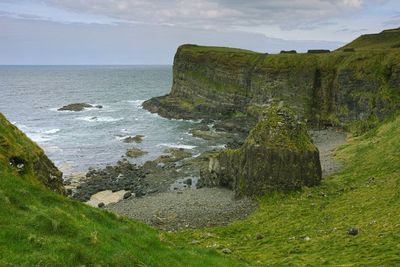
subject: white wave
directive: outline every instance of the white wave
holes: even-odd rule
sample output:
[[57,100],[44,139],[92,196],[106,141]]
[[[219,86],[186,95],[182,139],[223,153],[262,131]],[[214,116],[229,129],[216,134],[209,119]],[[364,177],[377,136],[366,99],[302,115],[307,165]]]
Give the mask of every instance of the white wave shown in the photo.
[[79,117],[75,119],[78,120],[90,122],[116,122],[124,119],[122,118],[116,118],[104,116],[105,117],[93,116],[87,116],[83,117]]
[[55,134],[61,131],[62,130],[55,128],[57,129],[52,129],[43,131],[43,133],[48,134]]
[[35,142],[40,143],[46,142],[50,140],[51,139],[53,139],[47,135],[35,132],[25,132],[27,136]]
[[211,149],[225,149],[226,148],[226,144],[222,144],[218,145],[210,146]]
[[160,144],[157,146],[161,146],[173,148],[179,148],[188,149],[188,150],[196,148],[198,146],[186,145],[180,144],[166,143],[162,143],[164,144]]
[[126,102],[134,104],[134,106],[138,108],[142,108],[142,105],[145,100],[129,100]]
[[61,152],[64,150],[59,147],[54,145],[49,145],[47,146],[43,146],[44,149],[46,153],[50,153]]
[[31,139],[35,142],[42,143],[52,139],[44,130],[37,130],[29,127],[25,125],[14,122],[11,123],[14,125],[23,132]]

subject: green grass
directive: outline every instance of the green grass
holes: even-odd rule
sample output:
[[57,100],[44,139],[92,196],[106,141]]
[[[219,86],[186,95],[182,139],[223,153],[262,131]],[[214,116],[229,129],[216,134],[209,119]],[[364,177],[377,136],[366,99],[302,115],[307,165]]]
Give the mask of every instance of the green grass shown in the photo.
[[[336,157],[346,163],[345,169],[336,175],[326,178],[320,186],[313,188],[305,188],[300,192],[289,194],[277,193],[260,198],[260,209],[248,218],[225,227],[185,231],[171,237],[181,241],[199,240],[199,246],[219,246],[231,248],[234,256],[250,261],[251,265],[270,266],[318,266],[322,265],[335,266],[395,266],[400,265],[400,184],[400,115],[361,137],[349,139],[348,144],[336,151]],[[347,230],[351,227],[360,228],[360,233],[356,236],[347,235]],[[264,237],[257,240],[257,235]],[[305,237],[311,239],[306,242]]]
[[353,48],[357,50],[367,50],[388,49],[400,49],[399,47],[393,48],[393,46],[400,46],[400,27],[395,29],[391,29],[383,31],[377,34],[369,34],[363,35],[358,38],[352,42],[341,48],[339,50],[346,48]]
[[256,54],[256,52],[250,50],[235,48],[226,47],[208,46],[201,46],[190,44],[185,44],[187,45],[182,45],[180,49],[185,50],[183,49],[188,49],[191,51],[195,51],[200,53],[203,52],[210,52],[229,53],[239,53],[252,54]]
[[36,158],[44,152],[15,127],[6,121],[0,113],[0,266],[242,266],[246,264],[228,256],[221,255],[214,250],[198,248],[185,243],[177,242],[171,242],[164,234],[141,223],[120,217],[107,211],[93,208],[50,191],[37,180],[30,167],[22,174],[9,164],[8,160],[11,155],[21,155],[28,161]]

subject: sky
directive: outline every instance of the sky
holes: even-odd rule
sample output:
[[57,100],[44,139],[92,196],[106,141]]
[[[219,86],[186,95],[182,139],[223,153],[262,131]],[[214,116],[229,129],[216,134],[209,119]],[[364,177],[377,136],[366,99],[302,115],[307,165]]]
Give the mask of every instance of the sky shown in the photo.
[[311,49],[335,49],[363,34],[379,32],[385,29],[400,27],[400,1],[396,0],[168,0],[6,0],[0,0],[0,64],[48,65],[115,64],[172,64],[174,55],[178,46],[185,43],[208,45],[236,47],[262,52],[276,53],[282,50],[294,49],[300,51]]

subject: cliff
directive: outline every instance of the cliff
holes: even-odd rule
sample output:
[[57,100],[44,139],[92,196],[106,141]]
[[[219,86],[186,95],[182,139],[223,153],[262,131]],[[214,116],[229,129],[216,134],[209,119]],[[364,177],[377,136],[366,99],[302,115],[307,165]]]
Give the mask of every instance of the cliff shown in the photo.
[[62,174],[48,158],[45,154],[44,151],[33,142],[23,133],[19,129],[13,125],[0,113],[0,176],[5,174],[2,172],[16,174],[22,179],[26,179],[37,184],[45,185],[49,189],[58,193],[64,194],[64,189],[63,185]]
[[[245,50],[217,47],[205,47],[193,45],[182,45],[178,49],[174,59],[172,89],[169,95],[150,99],[142,105],[151,112],[156,112],[165,117],[189,119],[209,118],[216,119],[231,118],[243,113],[251,117],[259,105],[282,101],[294,108],[314,125],[324,124],[351,125],[357,121],[357,128],[370,127],[400,106],[400,49],[376,49],[347,52],[340,50],[330,53],[318,54],[281,54],[277,55],[261,54]],[[400,36],[396,39],[400,42]]]

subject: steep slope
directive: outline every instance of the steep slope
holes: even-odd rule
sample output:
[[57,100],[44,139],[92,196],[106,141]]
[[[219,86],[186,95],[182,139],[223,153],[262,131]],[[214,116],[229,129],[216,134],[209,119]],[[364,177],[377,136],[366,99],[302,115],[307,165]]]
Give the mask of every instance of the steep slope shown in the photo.
[[24,133],[23,133],[13,125],[7,121],[5,117],[0,112],[0,166],[7,166],[13,171],[14,175],[18,175],[22,178],[27,178],[31,182],[45,185],[51,190],[63,194],[64,192],[62,181],[62,174],[47,157],[42,149],[26,137]]
[[220,228],[207,229],[208,235],[202,230],[188,231],[172,236],[178,240],[197,240],[199,246],[225,246],[233,251],[233,256],[245,258],[254,266],[377,266],[397,266],[400,261],[400,232],[399,228],[400,200],[400,115],[396,115],[384,124],[361,137],[350,139],[348,144],[336,151],[336,157],[347,163],[344,171],[324,180],[320,186],[312,188],[304,188],[301,192],[290,194],[271,194],[260,199],[260,209],[247,219]]
[[[46,188],[43,183],[55,191],[61,192],[59,172],[45,155],[42,150],[2,116],[0,115],[0,247],[0,266],[243,266],[244,264],[218,254],[209,250],[194,248],[178,242],[174,243],[167,239],[164,234],[140,223],[119,217],[103,210],[91,208],[79,202],[71,200]],[[10,157],[20,159],[10,165]],[[57,175],[57,184],[52,180],[51,175]]]
[[376,34],[369,34],[363,35],[358,38],[345,46],[338,50],[348,49],[352,48],[356,50],[368,50],[391,49],[400,49],[400,27],[395,29],[384,30],[380,33]]
[[144,108],[168,118],[196,119],[200,118],[223,119],[234,117],[238,114],[250,115],[255,106],[282,101],[295,108],[313,124],[318,125],[323,124],[350,125],[357,121],[357,128],[370,128],[400,106],[400,49],[376,49],[372,51],[363,50],[350,53],[339,51],[322,54],[290,54],[270,55],[225,48],[206,47],[191,45],[184,45],[179,47],[174,59],[173,76],[173,86],[169,95],[151,99],[143,104]]

